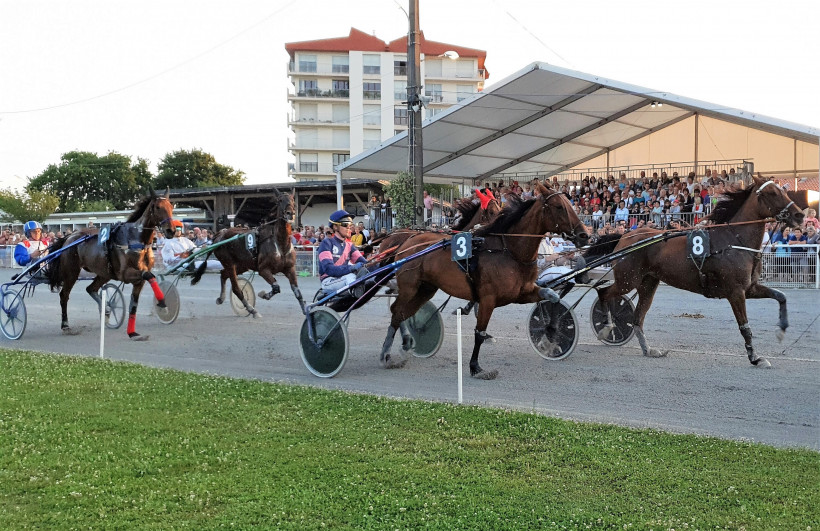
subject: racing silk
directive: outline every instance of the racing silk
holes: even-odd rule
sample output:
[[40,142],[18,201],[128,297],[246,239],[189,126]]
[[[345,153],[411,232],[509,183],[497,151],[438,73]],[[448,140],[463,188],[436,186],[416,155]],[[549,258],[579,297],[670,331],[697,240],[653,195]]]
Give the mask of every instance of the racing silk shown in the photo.
[[183,259],[178,255],[188,251],[193,251],[195,247],[193,243],[188,238],[183,236],[184,237],[176,237],[166,240],[161,251],[161,255],[164,263],[168,266],[175,264],[181,261]]
[[343,242],[335,236],[325,238],[320,244],[318,248],[319,270],[321,279],[323,280],[328,277],[340,277],[351,273],[351,264],[359,262],[366,262],[365,258],[349,239]]
[[31,262],[31,254],[38,250],[42,251],[47,249],[47,245],[41,241],[24,240],[15,245],[14,258],[18,265],[25,266]]

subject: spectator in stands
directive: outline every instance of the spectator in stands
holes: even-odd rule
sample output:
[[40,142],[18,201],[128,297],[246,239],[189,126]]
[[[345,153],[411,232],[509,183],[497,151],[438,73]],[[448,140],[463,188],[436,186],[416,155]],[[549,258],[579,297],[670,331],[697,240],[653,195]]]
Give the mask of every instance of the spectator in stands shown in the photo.
[[[429,226],[432,222],[433,208],[433,199],[425,189],[423,192],[423,203],[425,211],[425,225]],[[361,232],[357,228],[357,234],[361,234]],[[360,243],[356,245],[361,245]]]
[[693,219],[693,224],[698,224],[704,216],[704,206],[701,197],[697,194],[694,199],[694,203],[692,207]]
[[808,208],[804,210],[805,219],[803,224],[804,228],[808,228],[810,226],[814,226],[816,230],[820,228],[820,222],[817,218],[817,213],[815,209],[811,208]]
[[193,242],[196,247],[201,247],[210,243],[207,237],[207,233],[198,227],[193,228],[194,238]]
[[790,255],[789,242],[788,244],[791,235],[790,231],[790,227],[784,227],[781,233],[775,233],[772,237],[772,247],[774,250],[776,256],[785,257]]
[[354,246],[359,247],[365,243],[361,228],[357,224],[353,228],[353,233],[350,237],[350,240]]
[[618,207],[615,212],[614,221],[617,222],[624,221],[624,222],[628,221],[629,211],[626,207],[624,201],[620,201],[618,204]]

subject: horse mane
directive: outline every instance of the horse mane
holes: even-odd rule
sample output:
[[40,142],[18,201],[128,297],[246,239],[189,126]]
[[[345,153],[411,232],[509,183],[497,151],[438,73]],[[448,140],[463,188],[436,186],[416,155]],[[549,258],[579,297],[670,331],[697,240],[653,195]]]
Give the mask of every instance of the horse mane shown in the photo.
[[480,208],[480,204],[473,202],[471,198],[467,197],[459,200],[453,205],[461,215],[459,221],[450,228],[453,230],[460,231],[472,220],[476,213]]
[[524,200],[513,194],[507,196],[506,206],[493,221],[479,229],[475,232],[476,236],[483,236],[492,233],[505,233],[526,214],[529,209],[537,199],[533,198]]
[[126,222],[129,223],[138,221],[142,216],[150,203],[156,197],[153,193],[138,202],[133,213],[127,218]]
[[705,219],[715,224],[728,223],[731,219],[739,210],[749,197],[755,187],[750,187],[743,189],[738,189],[724,192],[711,213]]

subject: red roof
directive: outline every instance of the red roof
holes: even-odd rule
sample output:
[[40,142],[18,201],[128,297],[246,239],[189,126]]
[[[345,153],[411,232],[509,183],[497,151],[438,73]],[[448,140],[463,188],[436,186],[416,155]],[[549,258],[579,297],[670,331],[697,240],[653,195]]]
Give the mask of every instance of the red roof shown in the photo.
[[[345,52],[354,51],[407,53],[407,37],[401,37],[387,43],[376,37],[368,34],[355,28],[351,28],[350,33],[347,37],[343,37],[286,43],[285,48],[292,58],[297,51],[311,52]],[[486,51],[482,50],[433,41],[425,40],[424,33],[420,32],[421,53],[430,56],[438,56],[447,51],[456,51],[460,57],[474,57],[478,59],[478,69],[484,69],[484,62],[486,58]],[[489,72],[485,71],[485,77],[489,79]]]

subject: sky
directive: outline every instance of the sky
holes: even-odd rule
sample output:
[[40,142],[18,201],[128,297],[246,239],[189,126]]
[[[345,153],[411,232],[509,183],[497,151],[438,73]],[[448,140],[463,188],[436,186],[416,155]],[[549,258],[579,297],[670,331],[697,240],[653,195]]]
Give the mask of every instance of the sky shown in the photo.
[[[286,42],[346,36],[352,26],[389,42],[408,33],[408,0],[142,0],[136,3],[117,0],[0,0],[0,188],[21,190],[29,180],[71,150],[92,151],[102,156],[111,151],[149,160],[153,172],[167,152],[200,149],[213,155],[218,162],[246,173],[246,185],[287,181],[289,113]],[[487,88],[536,61],[820,128],[820,41],[815,37],[820,5],[816,0],[774,2],[721,0],[654,1],[452,0],[420,0],[420,24],[426,39],[486,50]]]

